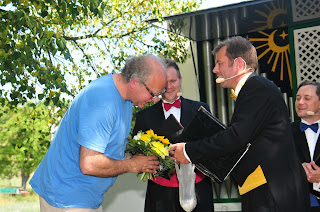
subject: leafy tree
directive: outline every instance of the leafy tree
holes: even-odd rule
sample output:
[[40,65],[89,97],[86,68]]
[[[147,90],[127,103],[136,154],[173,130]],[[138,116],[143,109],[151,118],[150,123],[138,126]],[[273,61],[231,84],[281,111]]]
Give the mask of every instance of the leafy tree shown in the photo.
[[174,58],[180,62],[185,61],[188,55],[184,45],[186,39],[148,24],[145,20],[152,19],[157,19],[161,22],[164,16],[190,11],[198,8],[197,0],[4,0],[0,2],[0,6],[12,6],[6,8],[0,7],[0,86],[0,100],[3,105],[7,99],[11,105],[25,104],[30,99],[44,100],[47,105],[51,102],[61,108],[66,107],[61,100],[63,93],[72,97],[91,80],[110,72],[119,71],[126,58],[132,55],[137,55],[145,53],[155,53]]
[[[40,162],[50,144],[50,132],[51,126],[54,121],[52,113],[48,106],[52,104],[57,110],[54,117],[61,116],[68,105],[69,101],[64,101],[62,97],[66,95],[72,99],[89,81],[107,73],[119,71],[127,57],[147,53],[156,53],[168,57],[174,58],[179,62],[185,61],[188,55],[185,46],[186,39],[175,34],[171,34],[149,24],[144,20],[157,19],[161,22],[164,16],[190,11],[198,8],[198,0],[1,0],[0,5],[0,101],[2,105],[0,116],[0,176],[13,176],[18,172],[22,173],[23,185]],[[38,105],[30,103],[25,105],[29,100],[45,103]]]
[[0,178],[10,178],[19,174],[22,176],[22,187],[26,190],[26,184],[31,174],[37,167],[50,145],[50,140],[51,132],[57,121],[55,117],[57,117],[55,111],[49,107],[45,106],[43,103],[36,105],[33,103],[26,103],[23,107],[19,105],[11,110],[6,106],[0,108],[0,161]]

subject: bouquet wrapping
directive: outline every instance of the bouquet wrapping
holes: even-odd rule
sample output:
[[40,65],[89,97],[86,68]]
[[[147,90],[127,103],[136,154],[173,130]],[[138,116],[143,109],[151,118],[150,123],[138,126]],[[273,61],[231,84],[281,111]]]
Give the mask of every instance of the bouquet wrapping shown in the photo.
[[196,207],[197,203],[196,193],[195,190],[195,185],[196,173],[194,172],[195,166],[195,165],[190,163],[188,164],[182,164],[181,162],[180,166],[176,164],[175,165],[176,169],[177,177],[179,181],[179,201],[182,208],[187,212],[191,212]]
[[139,131],[137,135],[130,139],[127,145],[126,152],[132,154],[130,155],[134,155],[141,154],[147,156],[154,155],[158,157],[160,164],[160,168],[155,175],[150,173],[139,173],[137,176],[141,175],[140,178],[141,181],[145,181],[148,179],[153,179],[157,176],[162,176],[171,177],[175,168],[174,163],[169,157],[169,150],[171,145],[168,139],[163,136],[159,136],[151,129],[145,132]]

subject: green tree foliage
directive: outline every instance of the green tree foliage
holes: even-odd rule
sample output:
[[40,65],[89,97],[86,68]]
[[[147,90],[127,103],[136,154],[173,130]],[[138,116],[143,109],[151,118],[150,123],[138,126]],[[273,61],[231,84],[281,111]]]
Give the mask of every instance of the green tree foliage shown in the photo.
[[50,145],[50,141],[51,131],[57,122],[55,111],[49,107],[42,104],[35,105],[34,103],[28,103],[23,106],[18,105],[18,106],[11,109],[5,105],[4,107],[0,107],[0,160],[0,178],[10,178],[19,174],[22,176],[22,187],[26,189],[26,183],[31,173],[34,172]]
[[[164,16],[191,11],[198,8],[198,0],[1,0],[0,5],[0,102],[2,106],[0,110],[0,177],[11,176],[21,173],[23,178],[23,185],[40,162],[50,144],[50,132],[51,126],[55,121],[51,111],[48,106],[52,104],[56,109],[54,117],[62,116],[69,102],[62,99],[63,94],[72,98],[91,80],[108,73],[120,71],[126,58],[133,55],[138,55],[146,53],[154,53],[173,58],[180,62],[184,62],[188,56],[185,47],[186,39],[175,34],[171,34],[147,23],[146,20],[156,19],[162,22]],[[26,102],[31,100],[44,103],[39,105]]]
[[88,83],[88,79],[93,79],[110,72],[119,71],[127,57],[147,53],[154,53],[173,58],[180,62],[186,61],[187,55],[185,47],[186,39],[159,29],[145,21],[149,19],[157,19],[161,22],[164,16],[190,11],[199,7],[197,0],[1,0],[0,6],[12,5],[6,8],[0,7],[0,86],[6,85],[6,89],[0,89],[0,100],[3,105],[6,99],[13,105],[23,104],[31,99],[44,100],[47,105],[51,102],[61,108],[65,106],[61,100],[61,94],[64,93],[73,97]]

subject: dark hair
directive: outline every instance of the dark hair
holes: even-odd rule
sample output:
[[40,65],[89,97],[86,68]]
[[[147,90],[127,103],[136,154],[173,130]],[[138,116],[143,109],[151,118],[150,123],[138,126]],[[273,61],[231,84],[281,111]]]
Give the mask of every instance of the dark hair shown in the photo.
[[298,90],[302,87],[307,85],[311,85],[316,87],[316,94],[318,97],[320,101],[320,84],[319,82],[311,81],[305,81],[299,84],[301,85],[298,86]]
[[163,58],[153,55],[149,54],[150,55],[136,56],[132,57],[127,60],[126,61],[125,65],[121,72],[123,76],[125,83],[129,83],[132,78],[136,78],[142,82],[148,81],[147,80],[150,75],[151,75],[153,66],[150,64],[153,62],[157,62],[165,68],[165,63],[163,59]]
[[212,53],[215,54],[222,48],[225,46],[227,47],[226,50],[226,55],[229,59],[230,63],[229,62],[229,66],[232,65],[234,59],[238,58],[236,57],[241,57],[246,63],[247,67],[252,69],[253,71],[257,69],[258,65],[258,61],[257,54],[255,47],[246,39],[240,36],[237,36],[230,38],[219,43],[217,47],[216,46]]
[[166,68],[172,67],[176,70],[178,78],[179,78],[180,80],[181,76],[180,70],[176,62],[176,61],[173,60],[169,58],[166,58],[165,60],[166,64]]

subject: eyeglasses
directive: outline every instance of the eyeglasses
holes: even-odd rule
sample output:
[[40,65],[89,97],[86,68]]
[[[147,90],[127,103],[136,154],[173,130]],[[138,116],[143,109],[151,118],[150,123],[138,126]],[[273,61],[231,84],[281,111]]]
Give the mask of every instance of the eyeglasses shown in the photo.
[[151,99],[158,97],[161,98],[162,96],[166,91],[165,89],[161,92],[159,94],[155,94],[149,89],[145,83],[141,81],[141,82],[144,86],[148,92],[149,92],[152,97]]

